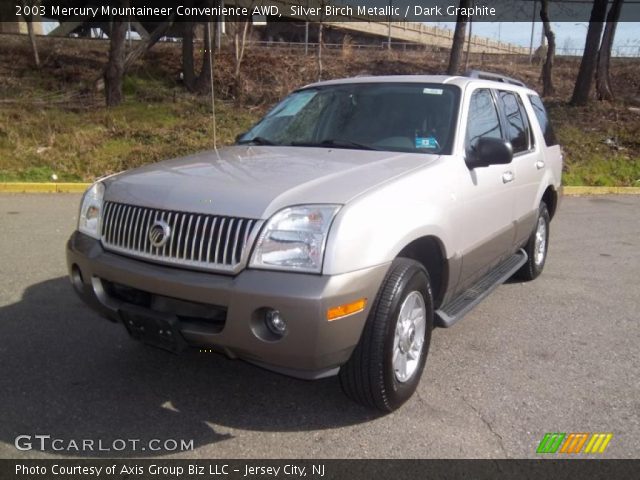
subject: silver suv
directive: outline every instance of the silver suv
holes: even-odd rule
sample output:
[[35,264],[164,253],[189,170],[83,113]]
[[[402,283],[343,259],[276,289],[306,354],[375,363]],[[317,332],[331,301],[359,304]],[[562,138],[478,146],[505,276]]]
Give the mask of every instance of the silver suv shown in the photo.
[[561,189],[562,156],[538,94],[514,79],[475,71],[466,77],[424,76],[363,77],[317,83],[294,91],[237,141],[234,146],[150,165],[99,180],[83,195],[77,230],[68,241],[67,258],[72,285],[86,302],[110,320],[123,323],[133,338],[175,352],[190,346],[214,350],[290,376],[312,379],[338,374],[344,391],[357,402],[385,411],[395,410],[414,393],[425,365],[433,326],[450,327],[491,291],[514,274],[527,281],[538,277],[546,262],[550,221],[556,211]]

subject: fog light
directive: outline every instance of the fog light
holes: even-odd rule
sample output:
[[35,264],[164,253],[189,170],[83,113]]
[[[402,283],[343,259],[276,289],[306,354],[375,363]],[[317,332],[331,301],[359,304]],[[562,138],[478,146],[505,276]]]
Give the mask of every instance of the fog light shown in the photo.
[[279,311],[270,309],[266,312],[265,317],[266,324],[270,331],[278,336],[282,336],[286,333],[287,327],[286,323]]

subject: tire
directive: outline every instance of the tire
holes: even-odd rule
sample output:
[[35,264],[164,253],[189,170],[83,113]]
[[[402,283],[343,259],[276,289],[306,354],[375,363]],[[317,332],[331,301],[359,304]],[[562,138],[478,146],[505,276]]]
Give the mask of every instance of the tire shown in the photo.
[[[516,272],[515,277],[520,280],[527,281],[533,280],[541,274],[545,265],[547,256],[549,241],[549,230],[550,218],[547,206],[544,202],[541,202],[535,228],[527,242],[524,248],[528,256],[527,262]],[[540,243],[541,239],[544,242]]]
[[[412,396],[417,387],[427,358],[433,327],[433,302],[429,274],[419,262],[404,258],[397,258],[392,264],[382,284],[370,311],[359,342],[348,361],[340,370],[339,377],[342,388],[346,395],[358,403],[385,412],[391,412],[399,407]],[[424,323],[421,319],[420,311],[424,314]],[[401,312],[404,320],[399,324]],[[416,351],[421,338],[421,348]],[[417,319],[412,322],[411,315]],[[396,361],[394,366],[394,352]]]

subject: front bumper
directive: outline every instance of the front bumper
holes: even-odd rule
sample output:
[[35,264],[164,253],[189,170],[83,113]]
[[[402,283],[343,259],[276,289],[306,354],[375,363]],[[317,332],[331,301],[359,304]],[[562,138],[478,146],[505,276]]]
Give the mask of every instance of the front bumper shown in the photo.
[[[179,321],[178,328],[187,343],[192,346],[217,349],[232,358],[239,358],[294,377],[310,379],[333,375],[347,361],[359,339],[370,307],[388,269],[388,264],[339,275],[329,276],[257,270],[245,270],[235,276],[231,276],[193,271],[153,264],[105,251],[100,242],[76,231],[67,242],[67,263],[75,290],[87,304],[112,321],[122,321],[122,309],[130,307],[127,302],[110,294],[105,285],[118,284],[145,292],[158,299],[147,308],[149,314],[171,314],[173,308],[201,310],[210,304],[212,310],[227,311],[222,329],[212,329],[204,323]],[[277,309],[288,323],[287,334],[279,340],[261,335],[259,310],[266,308]],[[330,322],[326,320],[327,309],[363,298],[368,300],[364,311]]]

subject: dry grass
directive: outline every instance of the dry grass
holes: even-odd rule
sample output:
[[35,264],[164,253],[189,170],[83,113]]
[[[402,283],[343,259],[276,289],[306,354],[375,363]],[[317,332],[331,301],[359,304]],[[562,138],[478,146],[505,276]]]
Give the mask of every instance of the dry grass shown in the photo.
[[[103,174],[213,147],[209,98],[186,94],[180,82],[180,44],[159,44],[131,70],[125,82],[126,102],[116,109],[104,109],[101,93],[96,93],[94,86],[106,59],[108,45],[106,41],[41,38],[39,42],[44,65],[39,72],[32,67],[29,47],[26,37],[2,35],[0,39],[0,180],[47,180],[54,173],[62,180],[89,180]],[[574,59],[557,59],[555,76],[558,92],[547,103],[567,159],[565,181],[570,184],[639,185],[640,176],[640,113],[628,107],[640,106],[640,64],[637,60],[613,61],[613,84],[621,98],[614,104],[595,102],[587,108],[573,108],[566,105],[579,63]],[[222,144],[232,143],[235,135],[245,130],[272,104],[293,89],[318,79],[315,58],[290,50],[247,50],[243,71],[244,96],[241,101],[232,97],[233,58],[231,53],[224,51],[216,56],[215,71],[219,138]],[[348,42],[340,50],[325,51],[323,79],[366,74],[428,74],[445,73],[447,53],[360,51]],[[502,72],[517,77],[538,89],[539,67],[529,65],[525,58],[474,56],[469,67]]]

